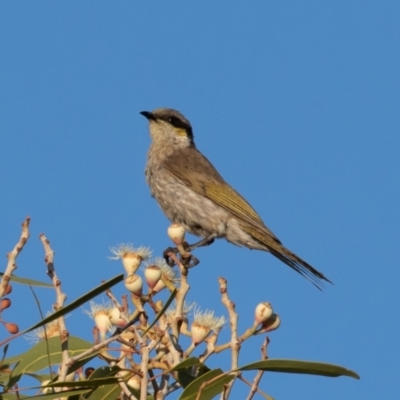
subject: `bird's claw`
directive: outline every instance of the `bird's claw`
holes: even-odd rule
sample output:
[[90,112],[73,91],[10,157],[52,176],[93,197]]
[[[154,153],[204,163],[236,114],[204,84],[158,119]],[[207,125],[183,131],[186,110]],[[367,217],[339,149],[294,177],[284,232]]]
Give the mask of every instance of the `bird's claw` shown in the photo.
[[[180,260],[183,266],[184,266],[189,269],[194,267],[200,263],[199,259],[193,255],[188,251],[184,254],[184,255],[180,254]],[[174,267],[175,263],[175,262],[171,256],[170,258],[170,253],[177,255],[179,252],[178,248],[174,247],[170,247],[163,251],[163,256],[166,262],[170,267]]]
[[189,253],[188,253],[184,256],[180,255],[180,260],[183,265],[187,268],[192,268],[199,264],[200,262],[200,260],[196,257],[193,255]]
[[168,255],[171,253],[178,254],[179,251],[178,250],[176,247],[170,247],[163,251],[163,256],[167,264],[171,267],[173,267],[175,264],[174,260]]

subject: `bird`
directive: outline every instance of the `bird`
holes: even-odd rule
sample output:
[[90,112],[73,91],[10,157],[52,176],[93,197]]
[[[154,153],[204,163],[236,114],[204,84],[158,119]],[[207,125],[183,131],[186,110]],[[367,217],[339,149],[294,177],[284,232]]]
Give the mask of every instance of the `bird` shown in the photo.
[[156,200],[167,217],[171,222],[181,224],[187,232],[202,238],[201,244],[211,243],[215,238],[224,238],[229,242],[239,246],[269,252],[291,268],[306,278],[321,290],[323,281],[332,283],[326,276],[287,248],[266,225],[248,201],[226,182],[214,166],[196,147],[192,127],[188,119],[178,111],[170,108],[159,108],[152,111],[139,112],[148,120],[151,142],[147,156],[145,176],[152,195]]

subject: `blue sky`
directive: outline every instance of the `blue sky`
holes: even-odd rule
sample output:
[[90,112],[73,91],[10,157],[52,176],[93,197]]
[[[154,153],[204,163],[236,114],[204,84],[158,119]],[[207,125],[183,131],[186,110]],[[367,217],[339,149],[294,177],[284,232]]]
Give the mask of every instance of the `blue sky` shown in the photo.
[[[158,256],[170,244],[165,232],[169,224],[150,194],[143,175],[149,141],[147,122],[138,112],[166,106],[181,110],[192,123],[198,148],[212,161],[227,181],[245,196],[283,243],[335,282],[322,293],[269,254],[239,248],[222,241],[196,252],[202,264],[190,273],[190,300],[224,315],[216,282],[219,275],[228,279],[230,296],[237,306],[241,333],[251,324],[255,305],[261,301],[270,301],[283,320],[280,329],[270,334],[269,356],[324,361],[343,365],[360,373],[361,380],[269,374],[260,387],[276,399],[354,399],[395,398],[399,391],[398,356],[399,265],[395,253],[399,245],[400,57],[400,4],[394,1],[276,2],[170,2],[39,1],[0,3],[0,181],[2,192],[0,203],[0,250],[4,255],[15,245],[24,216],[31,216],[31,237],[18,262],[17,275],[46,280],[39,233],[46,233],[56,253],[56,269],[70,301],[121,270],[120,264],[109,260],[109,247],[124,242],[150,246]],[[40,319],[29,289],[14,284],[12,308],[4,313],[4,319],[18,320],[22,329]],[[91,339],[91,322],[78,312],[67,319],[69,333]],[[262,338],[258,337],[244,344],[240,360],[241,365],[258,359]],[[37,290],[44,310],[49,310],[54,300],[54,292]],[[248,390],[238,383],[237,398],[245,398]],[[14,343],[11,352],[26,346],[23,342]]]

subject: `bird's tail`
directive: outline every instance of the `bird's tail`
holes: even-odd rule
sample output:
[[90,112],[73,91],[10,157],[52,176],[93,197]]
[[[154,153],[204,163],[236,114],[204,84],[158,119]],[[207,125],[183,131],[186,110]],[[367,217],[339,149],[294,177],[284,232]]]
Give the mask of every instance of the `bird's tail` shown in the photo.
[[319,289],[322,290],[322,280],[323,280],[332,284],[332,282],[320,272],[313,267],[294,253],[282,245],[282,243],[275,237],[265,232],[250,226],[242,226],[242,228],[255,239],[265,246],[268,250],[268,251],[287,265],[303,276]]
[[322,280],[323,280],[332,284],[332,282],[319,271],[317,270],[308,263],[292,252],[288,249],[281,245],[280,244],[280,248],[276,249],[271,248],[269,251],[275,256],[297,272],[303,276],[313,284],[319,289],[322,290]]

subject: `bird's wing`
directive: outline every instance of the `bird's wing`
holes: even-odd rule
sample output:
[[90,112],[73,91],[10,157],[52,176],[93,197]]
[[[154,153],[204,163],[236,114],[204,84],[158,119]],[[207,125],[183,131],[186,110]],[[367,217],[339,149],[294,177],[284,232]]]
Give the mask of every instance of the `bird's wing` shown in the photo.
[[[164,164],[165,169],[175,178],[185,185],[189,187],[200,195],[205,197],[222,207],[237,218],[242,229],[265,246],[272,254],[289,266],[312,282],[316,287],[321,288],[320,280],[331,281],[309,264],[288,249],[284,247],[278,238],[266,227],[261,219],[256,212],[244,198],[225,182],[218,172],[208,160],[199,152],[191,147],[190,151],[181,150],[166,160]],[[189,162],[188,157],[191,158]]]
[[183,149],[175,153],[164,162],[164,166],[167,171],[184,185],[189,187],[199,194],[209,199],[223,208],[242,221],[254,226],[268,234],[275,240],[280,243],[279,239],[267,228],[260,217],[248,202],[228,184],[224,180],[208,159],[204,156],[194,147],[189,150]]

